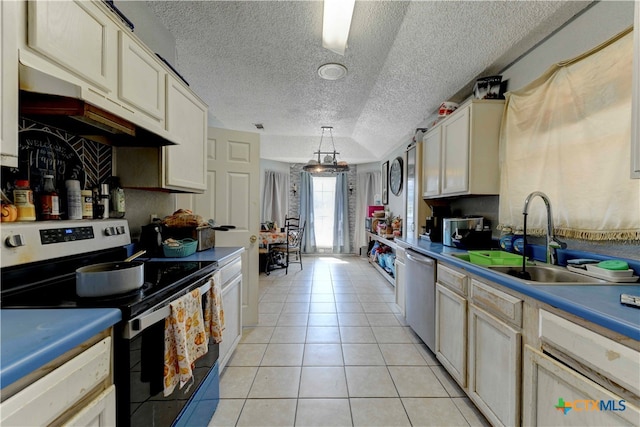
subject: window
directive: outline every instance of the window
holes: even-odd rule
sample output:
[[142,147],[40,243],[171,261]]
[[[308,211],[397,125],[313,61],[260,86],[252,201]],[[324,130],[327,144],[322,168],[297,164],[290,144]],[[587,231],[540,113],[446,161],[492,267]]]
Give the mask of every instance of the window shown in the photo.
[[334,212],[335,202],[335,197],[336,177],[312,177],[313,183],[313,196],[314,216],[315,234],[316,246],[318,250],[327,249],[332,249],[333,245]]

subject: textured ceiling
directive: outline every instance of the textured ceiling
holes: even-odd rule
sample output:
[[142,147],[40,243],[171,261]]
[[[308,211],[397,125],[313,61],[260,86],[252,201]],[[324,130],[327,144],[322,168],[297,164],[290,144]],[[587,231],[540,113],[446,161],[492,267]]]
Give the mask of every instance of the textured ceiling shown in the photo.
[[[582,1],[356,1],[346,54],[342,56],[322,48],[321,37],[323,4],[318,1],[147,1],[148,6],[176,39],[176,67],[196,92],[209,106],[209,125],[231,129],[258,132],[261,136],[261,158],[291,162],[306,162],[318,148],[322,126],[332,126],[339,159],[354,163],[378,162],[400,146],[407,144],[417,125],[433,116],[442,101],[467,98],[476,77],[496,74],[592,2]],[[338,81],[323,81],[317,74],[318,66],[329,62],[339,62],[349,69],[347,77]],[[262,123],[265,130],[257,131],[254,123]],[[329,149],[328,141],[325,137],[322,150]]]

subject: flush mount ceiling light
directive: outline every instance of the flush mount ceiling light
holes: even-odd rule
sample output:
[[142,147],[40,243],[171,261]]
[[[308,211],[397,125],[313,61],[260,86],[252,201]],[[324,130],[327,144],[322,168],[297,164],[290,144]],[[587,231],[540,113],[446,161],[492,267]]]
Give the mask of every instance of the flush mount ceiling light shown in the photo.
[[[303,170],[312,173],[330,173],[345,172],[349,170],[349,167],[345,161],[337,162],[337,155],[341,153],[336,151],[332,133],[333,126],[322,126],[322,133],[318,150],[313,155],[317,155],[317,159],[311,159],[303,168]],[[322,144],[325,132],[329,130],[333,151],[322,151]],[[321,161],[321,155],[325,155],[323,159]]]
[[340,55],[344,55],[347,43],[355,2],[355,0],[324,0],[323,19],[323,33],[322,37],[323,47]]
[[318,75],[322,78],[326,80],[338,80],[346,76],[347,72],[347,68],[341,64],[333,63],[322,64],[318,69]]

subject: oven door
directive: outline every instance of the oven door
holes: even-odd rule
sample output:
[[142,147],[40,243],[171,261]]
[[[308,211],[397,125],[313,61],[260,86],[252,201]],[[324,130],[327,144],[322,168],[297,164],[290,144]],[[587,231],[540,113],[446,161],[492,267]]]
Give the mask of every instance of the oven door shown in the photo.
[[[208,353],[197,359],[195,363],[193,381],[181,388],[176,387],[172,394],[166,397],[163,396],[164,360],[164,336],[165,318],[170,315],[169,303],[199,285],[194,284],[156,307],[120,325],[120,329],[114,346],[115,374],[117,397],[118,426],[138,426],[145,425],[168,426],[187,420],[205,403],[210,411],[209,419],[205,420],[205,426],[214,413],[219,397],[218,365],[219,347],[210,339]],[[204,304],[209,285],[208,278],[199,282]]]

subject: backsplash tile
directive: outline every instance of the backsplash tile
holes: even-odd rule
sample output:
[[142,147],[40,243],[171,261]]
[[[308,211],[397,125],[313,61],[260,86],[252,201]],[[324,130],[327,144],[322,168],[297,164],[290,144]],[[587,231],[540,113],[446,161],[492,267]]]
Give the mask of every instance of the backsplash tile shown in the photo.
[[56,181],[56,186],[59,190],[64,188],[64,181],[68,179],[79,179],[83,188],[89,189],[106,181],[112,174],[113,160],[112,147],[69,133],[63,130],[36,122],[22,117],[19,122],[19,168],[7,168],[2,171],[2,189],[10,189],[16,179],[29,179],[33,191],[39,191],[42,181],[42,176],[46,174],[54,174]]

